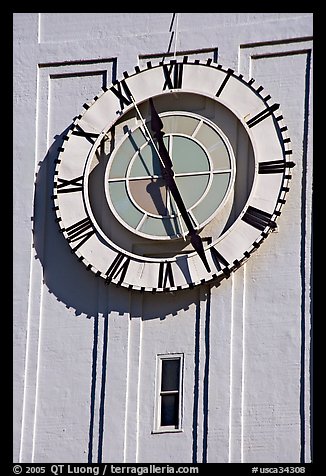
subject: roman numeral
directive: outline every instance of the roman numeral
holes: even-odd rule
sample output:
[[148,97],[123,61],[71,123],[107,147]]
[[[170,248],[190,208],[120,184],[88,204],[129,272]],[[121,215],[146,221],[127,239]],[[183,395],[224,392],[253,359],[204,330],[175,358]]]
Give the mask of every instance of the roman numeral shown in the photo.
[[252,118],[247,121],[247,124],[250,128],[256,125],[271,115],[275,111],[279,108],[280,105],[276,103],[271,106],[266,107],[265,109]]
[[106,277],[105,281],[108,285],[112,280],[116,278],[120,275],[118,283],[121,284],[123,281],[127,272],[130,262],[130,257],[127,256],[122,253],[119,253],[113,261],[110,266],[106,272]]
[[266,212],[251,206],[249,206],[245,214],[243,215],[242,220],[261,231],[263,231],[267,225],[273,228],[277,227],[275,222],[271,220],[272,216],[272,215]]
[[159,269],[158,284],[158,288],[166,288],[167,286],[167,282],[169,282],[169,287],[174,287],[174,279],[172,270],[172,266],[171,262],[161,262],[160,265]]
[[91,220],[87,217],[87,218],[83,219],[76,223],[66,228],[65,230],[68,236],[68,241],[69,243],[73,242],[78,241],[77,245],[71,251],[75,251],[87,241],[95,232],[92,226]]
[[267,174],[282,173],[284,172],[286,168],[291,168],[295,166],[294,162],[287,162],[283,160],[273,160],[275,161],[260,162],[258,166],[258,173],[261,174]]
[[[216,267],[220,272],[222,269],[223,268],[228,268],[229,264],[227,260],[213,247],[210,248],[210,249],[213,260]],[[230,274],[230,272],[228,269],[226,274]]]
[[85,138],[92,144],[94,144],[96,139],[98,138],[99,134],[95,133],[86,132],[77,124],[72,132],[73,135],[80,136]]
[[83,187],[83,176],[82,176],[69,180],[58,178],[58,182],[60,182],[57,186],[57,193],[65,193],[78,192],[82,191]]
[[170,65],[163,64],[163,70],[165,81],[163,87],[163,91],[166,89],[180,89],[182,86],[183,67],[183,63],[172,63],[172,61]]
[[215,96],[217,97],[220,96],[220,95],[227,83],[234,71],[235,70],[229,69],[226,75],[217,92]]
[[125,80],[120,81],[122,82],[117,82],[116,85],[111,87],[110,90],[116,95],[120,102],[120,106],[121,110],[123,110],[125,106],[129,106],[132,102],[132,95],[127,84],[126,84]]

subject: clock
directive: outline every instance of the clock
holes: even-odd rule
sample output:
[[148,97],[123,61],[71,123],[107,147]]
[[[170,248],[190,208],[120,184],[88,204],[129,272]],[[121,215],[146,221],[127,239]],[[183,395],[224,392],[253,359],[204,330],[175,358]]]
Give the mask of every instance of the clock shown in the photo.
[[143,70],[138,67],[131,73],[123,72],[123,78],[104,88],[74,121],[60,148],[55,168],[53,197],[56,220],[72,251],[84,265],[108,284],[112,283],[133,290],[155,292],[184,290],[201,284],[218,283],[242,265],[276,227],[289,187],[292,167],[290,141],[278,104],[273,102],[262,86],[256,87],[253,79],[245,80],[242,75],[211,61],[190,61],[185,56],[182,61],[148,63]]

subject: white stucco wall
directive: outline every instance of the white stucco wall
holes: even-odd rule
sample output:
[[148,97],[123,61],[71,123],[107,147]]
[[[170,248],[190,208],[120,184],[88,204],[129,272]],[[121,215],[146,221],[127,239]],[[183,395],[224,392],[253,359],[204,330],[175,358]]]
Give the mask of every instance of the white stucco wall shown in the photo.
[[[170,42],[172,13],[15,13],[14,18],[14,244],[14,456],[15,462],[309,462],[311,458],[310,437],[310,378],[312,147],[312,13],[179,13],[176,52],[191,57],[210,58],[248,77],[254,77],[281,106],[291,139],[295,166],[286,205],[278,222],[278,231],[270,236],[244,266],[218,287],[195,289],[166,297],[140,294],[103,285],[73,256],[58,229],[51,199],[54,164],[64,133],[85,102],[89,101],[107,84],[127,70],[150,59],[161,59]],[[153,434],[156,355],[169,352],[184,353],[183,433]]]

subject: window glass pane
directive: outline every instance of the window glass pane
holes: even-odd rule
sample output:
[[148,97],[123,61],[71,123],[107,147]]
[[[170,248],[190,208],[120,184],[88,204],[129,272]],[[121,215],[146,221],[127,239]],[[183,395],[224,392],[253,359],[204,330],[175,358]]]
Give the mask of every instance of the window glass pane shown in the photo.
[[180,359],[163,359],[162,362],[162,376],[161,389],[162,391],[179,390],[179,379],[180,363]]
[[143,217],[143,213],[134,206],[129,197],[125,181],[119,182],[109,182],[109,191],[111,200],[115,209],[121,218],[130,226],[135,228]]
[[173,426],[178,427],[178,401],[179,397],[177,393],[172,395],[165,395],[161,397],[161,426]]
[[209,190],[204,200],[199,202],[192,210],[193,213],[196,219],[199,223],[203,223],[207,218],[211,216],[223,200],[228,189],[231,178],[231,173],[224,173],[222,174],[214,174],[213,181]]
[[[143,177],[161,174],[160,160],[157,155],[153,145],[150,143],[140,150],[136,156],[131,167],[130,173],[130,177]],[[130,159],[132,156],[130,154]]]
[[131,135],[133,136],[128,135],[119,148],[118,151],[114,157],[110,169],[109,178],[123,178],[126,176],[127,170],[130,160],[140,147],[147,141],[140,129],[138,129]]
[[163,129],[166,134],[171,133],[176,133],[189,135],[191,136],[195,130],[199,122],[197,118],[186,116],[173,114],[175,115],[166,116],[161,118],[163,123]]
[[202,124],[202,125],[197,132],[196,137],[201,143],[205,145],[214,160],[214,168],[219,169],[230,168],[230,160],[228,152],[226,147],[222,139],[216,132],[216,131],[206,124]]
[[198,143],[191,139],[186,137],[176,135],[173,136],[172,147],[173,167],[175,174],[182,173],[188,173],[205,172],[210,170],[210,164],[207,156],[204,150]]
[[186,207],[188,209],[194,206],[194,205],[203,195],[207,188],[209,181],[209,175],[205,175],[189,176],[180,176],[175,178],[177,185]]
[[166,237],[166,236],[170,236],[177,235],[180,231],[178,222],[176,218],[163,217],[163,219],[159,218],[151,217],[147,217],[145,221],[141,226],[140,231],[147,234]]

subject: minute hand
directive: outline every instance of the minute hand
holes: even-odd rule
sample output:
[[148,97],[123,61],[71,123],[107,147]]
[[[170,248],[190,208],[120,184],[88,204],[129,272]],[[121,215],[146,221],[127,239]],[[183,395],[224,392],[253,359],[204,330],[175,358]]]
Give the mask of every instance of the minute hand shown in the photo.
[[162,174],[166,184],[170,191],[185,223],[188,229],[191,242],[192,245],[204,264],[207,271],[211,271],[206,258],[203,245],[201,238],[197,233],[188,214],[187,210],[178,188],[174,179],[173,164],[168,152],[165,146],[163,138],[164,134],[163,130],[163,124],[154,106],[152,98],[150,99],[151,113],[151,127],[155,134],[155,137],[158,142],[160,157],[163,163],[162,166]]

